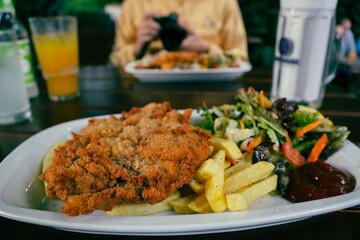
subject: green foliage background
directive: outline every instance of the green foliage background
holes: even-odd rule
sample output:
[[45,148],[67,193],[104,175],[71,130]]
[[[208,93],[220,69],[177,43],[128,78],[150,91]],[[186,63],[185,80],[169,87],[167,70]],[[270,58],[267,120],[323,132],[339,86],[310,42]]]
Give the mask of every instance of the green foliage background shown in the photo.
[[101,13],[106,5],[110,3],[120,3],[123,1],[119,0],[65,0],[64,2],[63,9],[64,13],[80,13],[78,12],[85,13]]

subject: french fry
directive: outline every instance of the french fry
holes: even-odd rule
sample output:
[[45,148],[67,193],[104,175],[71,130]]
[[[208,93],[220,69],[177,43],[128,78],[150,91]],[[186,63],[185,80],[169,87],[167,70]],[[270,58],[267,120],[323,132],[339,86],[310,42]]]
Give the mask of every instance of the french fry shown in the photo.
[[226,179],[225,178],[225,183],[224,190],[225,194],[235,193],[243,188],[263,179],[267,178],[272,172],[274,168],[273,164],[265,161],[261,161],[254,164],[237,173],[232,175]]
[[235,164],[225,170],[224,175],[225,179],[246,168],[252,165],[252,161],[251,158],[247,157],[243,157],[246,155],[244,154],[241,160],[240,160]]
[[224,164],[225,160],[226,152],[225,150],[220,150],[217,152],[212,156],[215,162],[221,167],[222,167],[222,171],[224,168]]
[[230,161],[226,160],[225,159],[224,165],[224,169],[229,169],[227,168],[231,167],[232,163]]
[[219,150],[213,157],[217,165],[217,170],[215,175],[211,178],[205,181],[205,194],[206,198],[208,201],[211,208],[214,212],[222,212],[226,210],[227,208],[226,201],[224,193],[224,169],[225,155],[225,151],[223,150]]
[[211,178],[216,174],[218,165],[214,159],[210,158],[203,162],[197,171],[196,170],[195,177],[200,181],[204,181]]
[[195,180],[192,180],[189,184],[189,185],[194,192],[199,195],[202,195],[200,194],[204,193],[205,189],[204,184],[200,183]]
[[225,150],[225,153],[227,157],[235,161],[239,160],[241,158],[242,154],[239,148],[236,144],[236,143],[228,139],[216,138],[214,137],[210,139],[211,144],[214,146],[214,150]]
[[228,208],[231,211],[239,211],[247,209],[255,200],[275,190],[277,186],[277,180],[278,176],[277,175],[273,175],[261,181],[260,181],[240,192],[226,195],[226,199]]
[[179,191],[175,191],[172,195],[163,201],[159,203],[156,204],[142,203],[133,204],[119,205],[115,207],[110,211],[105,212],[109,215],[114,216],[141,216],[153,214],[172,209],[170,202],[180,198],[180,193]]
[[191,201],[188,205],[189,208],[195,212],[200,213],[211,213],[213,212],[207,199],[205,195],[206,194],[201,194],[203,195],[198,196],[195,200]]
[[195,194],[193,194],[188,196],[180,198],[170,202],[171,205],[174,209],[176,213],[183,214],[187,214],[194,213],[194,211],[188,207],[189,203],[193,201],[198,196]]

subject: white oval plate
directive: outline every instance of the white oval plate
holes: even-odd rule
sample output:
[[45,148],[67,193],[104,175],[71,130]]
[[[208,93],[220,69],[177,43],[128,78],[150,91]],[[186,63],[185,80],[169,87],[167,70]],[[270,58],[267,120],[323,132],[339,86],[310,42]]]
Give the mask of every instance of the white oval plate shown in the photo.
[[233,81],[237,78],[250,71],[253,67],[247,62],[241,62],[240,67],[232,68],[206,69],[197,70],[193,69],[178,69],[170,70],[148,69],[136,69],[135,67],[139,61],[135,61],[130,63],[125,66],[125,71],[133,75],[141,81],[144,82],[200,82]]
[[[51,227],[70,231],[103,234],[142,235],[185,235],[237,231],[287,223],[322,214],[346,208],[360,204],[360,191],[359,187],[360,179],[360,149],[347,140],[344,147],[331,157],[328,161],[336,167],[348,171],[354,175],[357,181],[355,191],[345,195],[319,200],[293,204],[280,197],[268,195],[256,201],[248,210],[240,212],[230,212],[206,214],[200,214],[178,215],[170,210],[156,215],[137,217],[125,217],[107,216],[103,211],[97,211],[91,214],[75,217],[69,217],[61,212],[62,202],[55,200],[49,200],[45,198],[43,183],[38,180],[43,157],[52,145],[57,142],[71,137],[71,132],[77,132],[86,125],[89,118],[62,123],[47,129],[31,137],[20,145],[3,160],[0,165],[0,174],[1,178],[0,185],[0,216],[19,221]],[[201,118],[194,112],[192,120],[197,122]]]

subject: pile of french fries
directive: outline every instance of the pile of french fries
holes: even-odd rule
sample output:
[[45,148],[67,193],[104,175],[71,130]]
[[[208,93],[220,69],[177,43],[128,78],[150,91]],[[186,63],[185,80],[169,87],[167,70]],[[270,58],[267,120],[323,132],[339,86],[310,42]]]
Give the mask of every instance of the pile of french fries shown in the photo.
[[[268,162],[262,161],[255,164],[251,163],[251,155],[247,154],[243,155],[238,147],[233,141],[219,138],[212,138],[211,142],[214,148],[212,156],[204,162],[196,172],[194,180],[189,184],[195,194],[190,195],[171,201],[170,204],[176,212],[181,214],[221,212],[228,210],[233,211],[238,211],[247,209],[255,200],[275,190],[277,186],[277,175],[273,173],[274,165]],[[235,165],[229,162],[236,161]]]

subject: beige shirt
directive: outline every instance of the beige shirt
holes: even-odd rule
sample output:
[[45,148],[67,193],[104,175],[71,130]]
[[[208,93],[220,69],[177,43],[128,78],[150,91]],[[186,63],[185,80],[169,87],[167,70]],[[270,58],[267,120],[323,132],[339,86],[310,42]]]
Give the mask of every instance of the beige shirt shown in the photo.
[[[161,11],[162,14],[167,15],[170,13],[177,13],[181,21],[187,22],[197,35],[201,37],[210,44],[210,52],[214,53],[219,52],[234,51],[244,60],[248,60],[247,43],[247,38],[240,10],[236,0],[125,0],[122,5],[121,10],[121,15],[118,21],[116,33],[116,37],[114,49],[111,57],[113,64],[123,66],[135,59],[133,50],[136,39],[138,25],[142,22],[146,13],[157,11]],[[151,42],[147,50],[163,48],[160,40]]]

